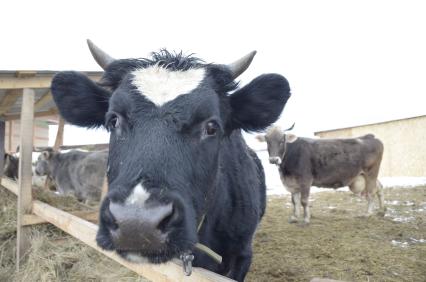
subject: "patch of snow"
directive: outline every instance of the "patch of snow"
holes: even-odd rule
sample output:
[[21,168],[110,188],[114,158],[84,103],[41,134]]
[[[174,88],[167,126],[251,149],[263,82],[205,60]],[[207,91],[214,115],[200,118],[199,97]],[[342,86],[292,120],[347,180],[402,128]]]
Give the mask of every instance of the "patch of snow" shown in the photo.
[[385,204],[388,205],[398,205],[401,203],[399,201],[395,200],[391,201],[385,201]]
[[395,240],[392,240],[391,243],[393,246],[397,246],[403,248],[407,248],[409,246],[408,243],[409,242],[403,242]]
[[411,245],[418,244],[422,244],[426,243],[426,240],[424,239],[418,239],[410,237],[406,242],[396,240],[392,240],[391,243],[392,245],[397,246],[404,248],[406,248],[410,246]]
[[415,217],[410,216],[408,217],[398,217],[392,218],[392,221],[403,223],[411,222],[416,219],[415,218]]

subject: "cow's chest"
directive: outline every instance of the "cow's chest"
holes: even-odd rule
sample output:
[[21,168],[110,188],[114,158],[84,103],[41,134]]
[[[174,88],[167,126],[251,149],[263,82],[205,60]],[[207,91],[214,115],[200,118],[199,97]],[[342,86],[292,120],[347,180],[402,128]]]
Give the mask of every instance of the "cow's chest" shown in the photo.
[[287,191],[288,191],[291,193],[296,193],[300,191],[300,186],[299,182],[294,176],[284,175],[280,169],[279,171],[281,180]]

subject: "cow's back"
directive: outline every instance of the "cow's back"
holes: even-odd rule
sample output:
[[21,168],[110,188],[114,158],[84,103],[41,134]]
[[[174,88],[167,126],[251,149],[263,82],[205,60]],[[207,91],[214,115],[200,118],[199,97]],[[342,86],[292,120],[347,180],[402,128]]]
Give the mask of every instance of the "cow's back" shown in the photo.
[[294,143],[288,144],[286,155],[283,163],[285,174],[294,176],[311,181],[313,186],[336,188],[349,185],[354,178],[361,173],[366,171],[373,166],[380,163],[383,152],[383,146],[380,140],[376,138],[371,134],[355,138],[325,139],[298,138]]
[[102,151],[98,152],[90,152],[76,164],[76,174],[75,172],[76,179],[74,180],[76,192],[82,199],[99,200],[103,183],[104,178],[106,173],[106,166],[108,155],[108,151]]
[[63,194],[74,193],[78,199],[83,200],[90,199],[92,200],[99,199],[102,185],[103,176],[105,175],[106,167],[107,152],[88,152],[76,150],[73,150],[69,152],[59,154],[53,165],[54,169],[54,173],[53,174],[55,181],[60,188]]

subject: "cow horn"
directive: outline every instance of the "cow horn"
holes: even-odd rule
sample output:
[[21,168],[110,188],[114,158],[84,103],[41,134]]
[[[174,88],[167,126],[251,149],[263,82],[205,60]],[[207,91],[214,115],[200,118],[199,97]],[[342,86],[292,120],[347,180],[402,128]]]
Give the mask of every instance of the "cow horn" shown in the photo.
[[295,121],[292,126],[287,129],[284,130],[284,132],[287,131],[289,131],[293,129],[295,125]]
[[87,39],[87,43],[91,53],[95,60],[101,67],[101,68],[105,70],[109,64],[116,60],[98,47],[89,39]]
[[244,72],[250,65],[253,59],[256,54],[256,51],[253,51],[248,54],[234,62],[228,65],[229,70],[231,71],[232,77],[234,79],[236,78]]

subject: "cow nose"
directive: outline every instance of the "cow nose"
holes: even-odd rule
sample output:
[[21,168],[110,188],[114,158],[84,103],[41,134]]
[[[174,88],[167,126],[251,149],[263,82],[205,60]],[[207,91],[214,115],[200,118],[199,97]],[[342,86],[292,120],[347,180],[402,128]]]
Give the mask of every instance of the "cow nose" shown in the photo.
[[280,165],[281,163],[281,158],[279,157],[270,157],[269,160],[270,163],[273,164]]
[[174,210],[172,204],[159,204],[149,206],[129,205],[124,205],[111,202],[109,207],[111,212],[115,219],[115,222],[118,228],[111,230],[112,239],[115,247],[119,250],[130,251],[134,250],[135,251],[143,249],[148,250],[154,250],[159,248],[166,242],[167,234],[164,229],[173,218]]

